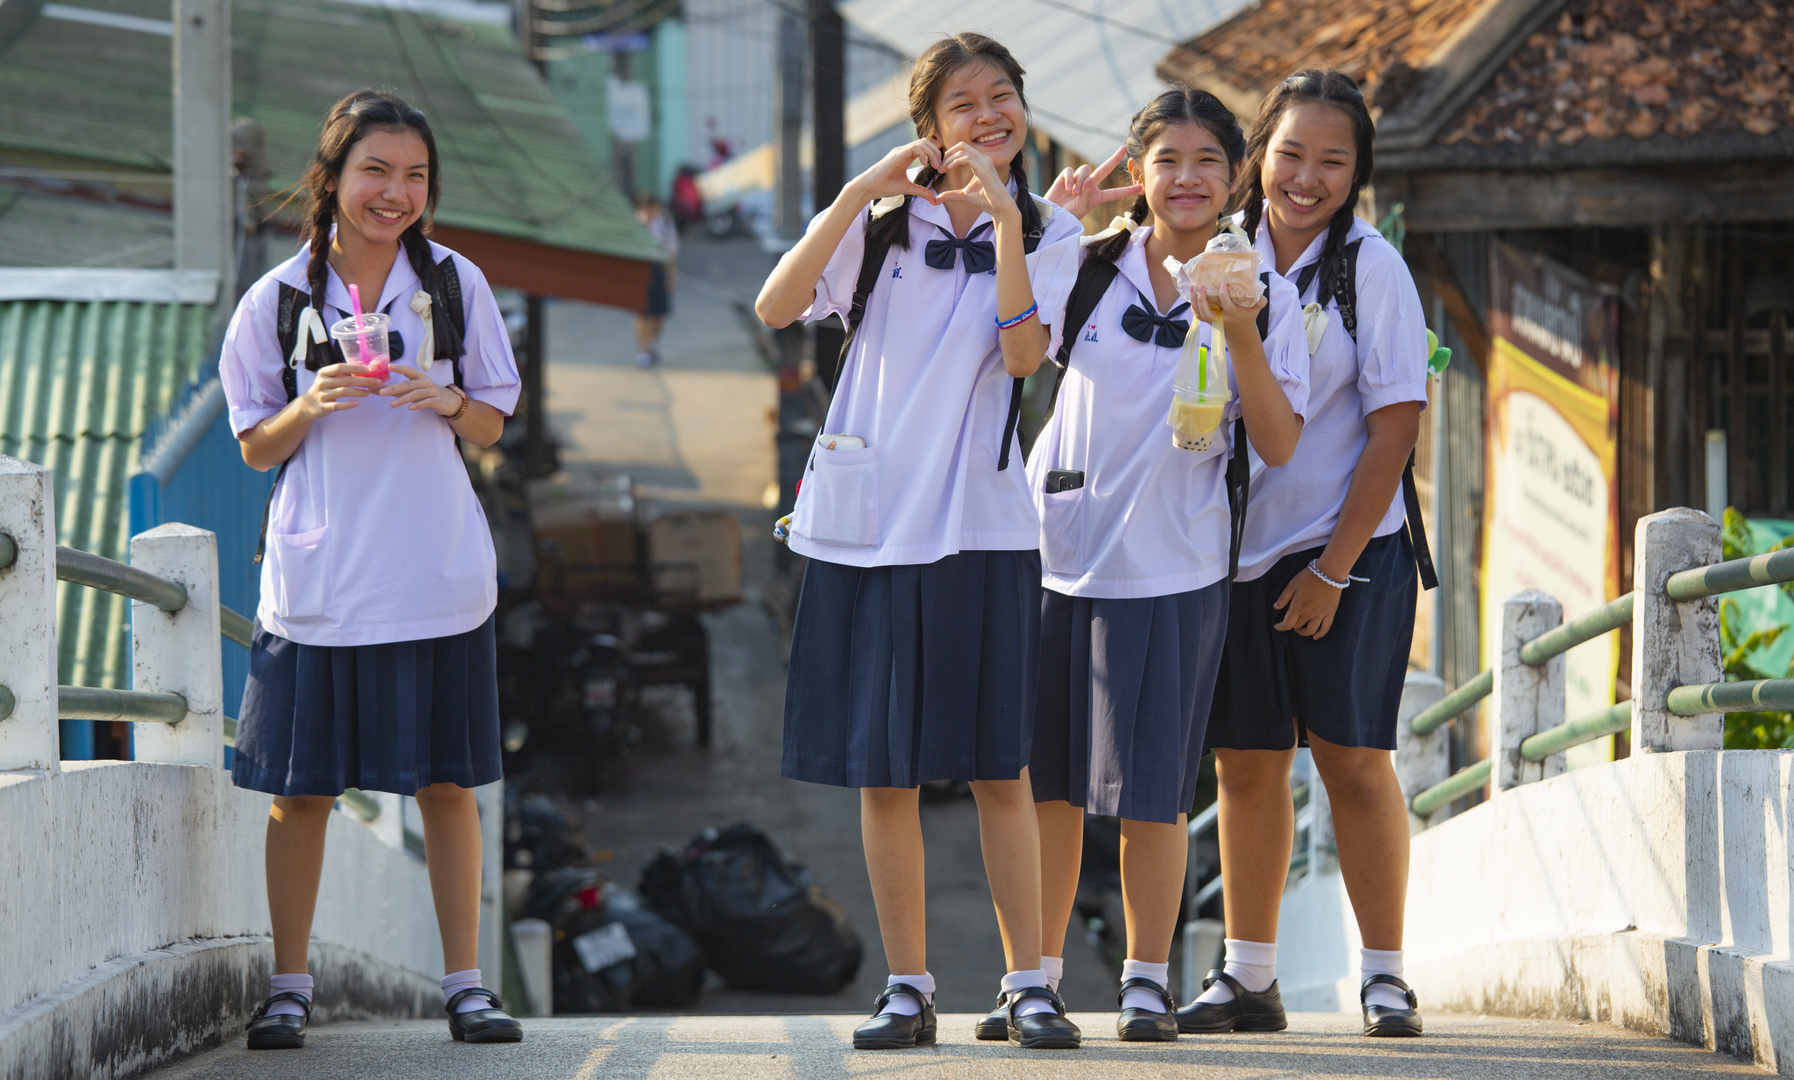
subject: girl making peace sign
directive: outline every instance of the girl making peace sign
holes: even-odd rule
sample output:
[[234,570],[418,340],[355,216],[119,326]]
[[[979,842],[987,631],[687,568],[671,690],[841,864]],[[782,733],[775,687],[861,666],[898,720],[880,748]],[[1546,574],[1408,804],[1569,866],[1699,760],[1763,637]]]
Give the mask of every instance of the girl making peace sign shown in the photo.
[[[500,779],[494,632],[496,564],[488,526],[469,482],[456,440],[492,445],[519,395],[519,379],[500,312],[479,268],[423,235],[440,193],[439,158],[424,114],[393,95],[363,89],[333,106],[298,197],[306,203],[305,248],[250,287],[237,307],[222,348],[221,378],[245,462],[259,470],[281,469],[271,496],[257,619],[232,771],[236,785],[274,795],[266,842],[266,872],[275,957],[271,994],[248,1027],[249,1049],[302,1047],[313,998],[307,951],[330,810],[346,786],[415,796],[424,822],[426,854],[447,973],[442,983],[451,1035],[472,1042],[518,1041],[523,1033],[477,970],[482,834],[471,788]],[[357,307],[350,288],[391,319],[391,377],[337,355],[324,330]]]
[[783,773],[790,778],[860,788],[864,845],[891,978],[853,1040],[858,1048],[902,1048],[935,1041],[934,981],[926,965],[923,857],[917,785],[933,779],[969,780],[978,801],[985,862],[1005,949],[1006,1034],[1026,1047],[1076,1047],[1079,1036],[1042,970],[1038,836],[1026,767],[1039,625],[1038,527],[1015,435],[1018,378],[1036,370],[1056,335],[1036,314],[1059,309],[1076,272],[1080,224],[1029,193],[1019,158],[1028,130],[1021,69],[1005,47],[979,34],[962,34],[934,43],[914,63],[910,113],[920,135],[847,185],[772,272],[755,307],[770,327],[841,314],[852,334],[825,427],[805,470],[790,528],[790,547],[809,558],[795,619],[787,690]]

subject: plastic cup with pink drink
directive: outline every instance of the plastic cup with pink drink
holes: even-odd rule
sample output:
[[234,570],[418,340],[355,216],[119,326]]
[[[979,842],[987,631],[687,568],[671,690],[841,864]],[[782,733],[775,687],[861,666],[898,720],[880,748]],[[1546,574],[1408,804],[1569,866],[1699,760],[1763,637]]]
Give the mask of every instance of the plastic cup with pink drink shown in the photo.
[[367,376],[384,381],[390,376],[390,359],[389,336],[391,321],[388,315],[380,313],[362,314],[359,319],[352,317],[341,320],[331,326],[330,333],[348,362],[362,365],[369,369]]

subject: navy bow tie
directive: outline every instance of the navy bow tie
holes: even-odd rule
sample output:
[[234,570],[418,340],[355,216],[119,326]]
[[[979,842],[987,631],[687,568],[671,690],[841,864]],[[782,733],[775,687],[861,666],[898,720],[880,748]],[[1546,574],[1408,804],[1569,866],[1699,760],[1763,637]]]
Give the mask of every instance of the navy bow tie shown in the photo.
[[954,267],[956,250],[963,251],[963,262],[965,270],[971,274],[988,272],[995,268],[995,251],[993,241],[976,239],[979,235],[992,227],[989,221],[975,228],[963,239],[955,237],[945,229],[936,225],[946,238],[927,241],[925,248],[925,262],[929,267],[940,270],[949,270]]
[[1137,291],[1140,303],[1126,309],[1121,318],[1123,330],[1140,342],[1155,341],[1156,346],[1176,348],[1183,345],[1190,326],[1189,319],[1179,320],[1173,317],[1188,310],[1190,305],[1186,303],[1180,304],[1165,315],[1159,315],[1150,301]]

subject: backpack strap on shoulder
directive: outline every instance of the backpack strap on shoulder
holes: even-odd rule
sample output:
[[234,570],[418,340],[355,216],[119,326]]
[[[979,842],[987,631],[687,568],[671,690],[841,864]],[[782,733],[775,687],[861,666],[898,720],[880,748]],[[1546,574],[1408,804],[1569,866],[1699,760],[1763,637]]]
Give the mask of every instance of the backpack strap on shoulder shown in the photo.
[[1043,420],[1050,419],[1054,412],[1058,395],[1070,362],[1072,352],[1083,326],[1089,319],[1119,272],[1116,262],[1091,258],[1081,266],[1070,294],[1063,321],[1060,346],[1053,358],[1057,368],[1052,389]]
[[437,265],[436,295],[432,303],[432,319],[435,342],[452,340],[442,333],[445,328],[443,320],[454,330],[453,340],[462,343],[462,348],[450,357],[453,369],[453,386],[462,386],[462,355],[465,351],[466,317],[461,286],[453,255],[445,255]]
[[[1232,428],[1231,455],[1224,469],[1224,480],[1230,511],[1230,535],[1228,580],[1237,577],[1250,491],[1250,458],[1245,423],[1242,415],[1236,419]],[[1269,338],[1269,299],[1257,316],[1257,327],[1261,342]],[[1270,286],[1270,273],[1266,272],[1260,275],[1268,298]]]
[[[1344,262],[1343,273],[1338,276],[1338,290],[1317,295],[1317,301],[1324,309],[1330,300],[1337,302],[1342,324],[1352,339],[1356,341],[1356,313],[1355,309],[1357,264],[1364,237],[1345,245],[1342,257]],[[1322,264],[1317,260],[1303,268],[1295,283],[1299,299],[1313,282]]]
[[[1005,471],[1009,463],[1011,448],[1018,430],[1025,394],[1025,378],[1014,378],[1012,382],[1010,403],[998,461],[998,472]],[[1043,236],[1047,218],[1043,216],[1040,229],[1026,234],[1023,239],[1025,255],[1035,253]]]
[[890,246],[888,241],[875,240],[871,235],[870,226],[874,218],[869,208],[867,218],[866,242],[861,265],[850,307],[844,319],[845,331],[843,342],[827,384],[831,394],[839,383],[850,348],[862,321],[867,301],[877,282]]

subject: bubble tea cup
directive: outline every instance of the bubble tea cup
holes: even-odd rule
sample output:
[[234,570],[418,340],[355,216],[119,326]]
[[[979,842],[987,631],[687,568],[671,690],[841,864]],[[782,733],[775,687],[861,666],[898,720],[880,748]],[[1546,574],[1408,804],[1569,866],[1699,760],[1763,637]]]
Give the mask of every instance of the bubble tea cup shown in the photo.
[[389,346],[390,316],[379,313],[361,315],[359,326],[354,316],[341,320],[331,326],[330,333],[347,362],[361,365],[369,369],[367,376],[385,381],[390,377],[390,350]]

